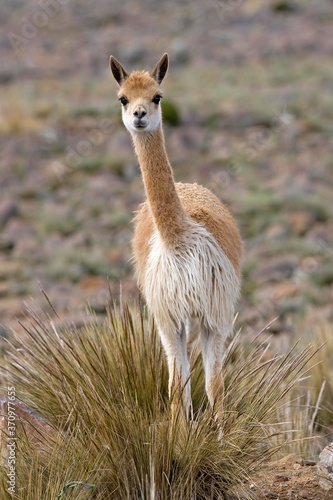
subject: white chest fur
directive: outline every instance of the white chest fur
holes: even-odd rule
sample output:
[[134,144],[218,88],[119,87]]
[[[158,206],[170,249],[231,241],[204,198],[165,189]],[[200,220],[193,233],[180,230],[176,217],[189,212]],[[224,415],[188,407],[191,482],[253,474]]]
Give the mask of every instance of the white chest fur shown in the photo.
[[149,309],[153,314],[158,325],[162,330],[173,331],[179,329],[192,317],[199,317],[208,328],[228,333],[232,324],[235,305],[239,295],[240,281],[231,262],[210,233],[203,227],[195,222],[191,221],[188,233],[176,248],[167,248],[156,229],[150,241],[150,253],[148,258],[145,276],[144,293]]

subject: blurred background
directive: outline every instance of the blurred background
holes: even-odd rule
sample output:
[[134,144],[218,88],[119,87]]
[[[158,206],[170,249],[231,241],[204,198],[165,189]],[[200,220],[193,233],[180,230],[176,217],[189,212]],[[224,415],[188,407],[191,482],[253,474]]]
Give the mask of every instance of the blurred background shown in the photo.
[[164,51],[169,53],[171,65],[164,86],[163,106],[167,146],[177,181],[202,183],[223,199],[237,216],[244,241],[243,292],[237,323],[246,335],[254,335],[278,315],[269,332],[290,338],[293,333],[320,327],[333,320],[333,139],[333,4],[331,0],[210,0],[172,1],[59,0],[2,0],[0,10],[1,35],[0,52],[0,144],[0,334],[4,337],[11,327],[19,328],[27,303],[55,316],[39,288],[44,288],[59,316],[58,320],[83,321],[88,303],[97,314],[103,315],[109,298],[109,286],[115,299],[131,300],[138,296],[131,265],[132,216],[145,194],[129,134],[121,123],[116,84],[111,76],[107,61],[112,53],[129,69],[152,68]]

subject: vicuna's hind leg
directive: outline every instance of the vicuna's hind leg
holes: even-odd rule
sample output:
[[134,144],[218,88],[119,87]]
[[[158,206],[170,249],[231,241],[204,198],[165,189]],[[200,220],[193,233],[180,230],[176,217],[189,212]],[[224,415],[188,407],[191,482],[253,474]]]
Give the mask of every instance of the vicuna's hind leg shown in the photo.
[[200,337],[201,329],[201,322],[198,318],[194,317],[189,319],[188,322],[186,330],[187,348],[187,354],[190,364],[192,360],[193,362],[192,357],[193,353],[197,343],[198,338]]
[[222,361],[224,350],[224,337],[222,332],[210,329],[203,326],[201,334],[201,346],[203,363],[205,374],[205,387],[208,398],[211,405],[219,404],[221,408],[217,408],[217,417],[222,411],[222,401],[224,388],[221,370],[222,370]]
[[173,332],[166,332],[160,329],[160,336],[166,353],[168,366],[169,378],[169,396],[171,401],[172,413],[174,416],[181,400],[185,411],[186,418],[189,418],[191,409],[191,393],[189,375],[190,377],[190,367],[187,355],[186,335],[185,326],[184,324],[179,331]]

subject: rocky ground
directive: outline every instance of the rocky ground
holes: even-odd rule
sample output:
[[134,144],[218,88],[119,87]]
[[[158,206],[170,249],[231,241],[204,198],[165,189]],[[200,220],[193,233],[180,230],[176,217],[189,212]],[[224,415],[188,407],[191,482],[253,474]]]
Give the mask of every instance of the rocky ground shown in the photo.
[[[54,0],[50,2],[7,0],[1,2],[0,83],[1,87],[0,116],[0,334],[4,337],[24,319],[25,303],[55,315],[40,289],[47,293],[61,320],[82,321],[87,313],[87,304],[101,316],[110,297],[132,300],[138,296],[131,265],[132,214],[144,195],[141,177],[128,134],[121,123],[115,85],[107,64],[111,52],[129,68],[152,67],[163,52],[170,53],[171,65],[165,84],[165,126],[167,145],[177,180],[206,184],[230,205],[238,220],[244,241],[243,290],[237,323],[246,335],[254,335],[277,316],[269,331],[288,342],[305,330],[310,333],[333,320],[333,205],[332,201],[333,115],[333,17],[331,1],[299,1],[223,0],[172,2],[98,0],[94,5],[86,0]],[[275,498],[318,498],[284,496]]]
[[299,500],[303,499],[312,500],[328,500],[333,498],[333,494],[329,491],[324,491],[319,485],[316,463],[311,461],[305,461],[301,458],[294,455],[288,455],[280,460],[266,464],[247,486],[254,495],[257,500]]

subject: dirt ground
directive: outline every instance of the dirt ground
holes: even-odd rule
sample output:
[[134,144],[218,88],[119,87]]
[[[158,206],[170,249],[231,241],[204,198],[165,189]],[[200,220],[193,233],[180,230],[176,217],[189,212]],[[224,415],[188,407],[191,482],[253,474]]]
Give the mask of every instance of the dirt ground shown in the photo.
[[295,455],[289,455],[280,460],[266,464],[255,476],[252,483],[248,486],[258,500],[296,500],[300,499],[315,500],[328,500],[333,498],[333,491],[326,491],[319,487],[316,464],[315,461],[305,461]]

